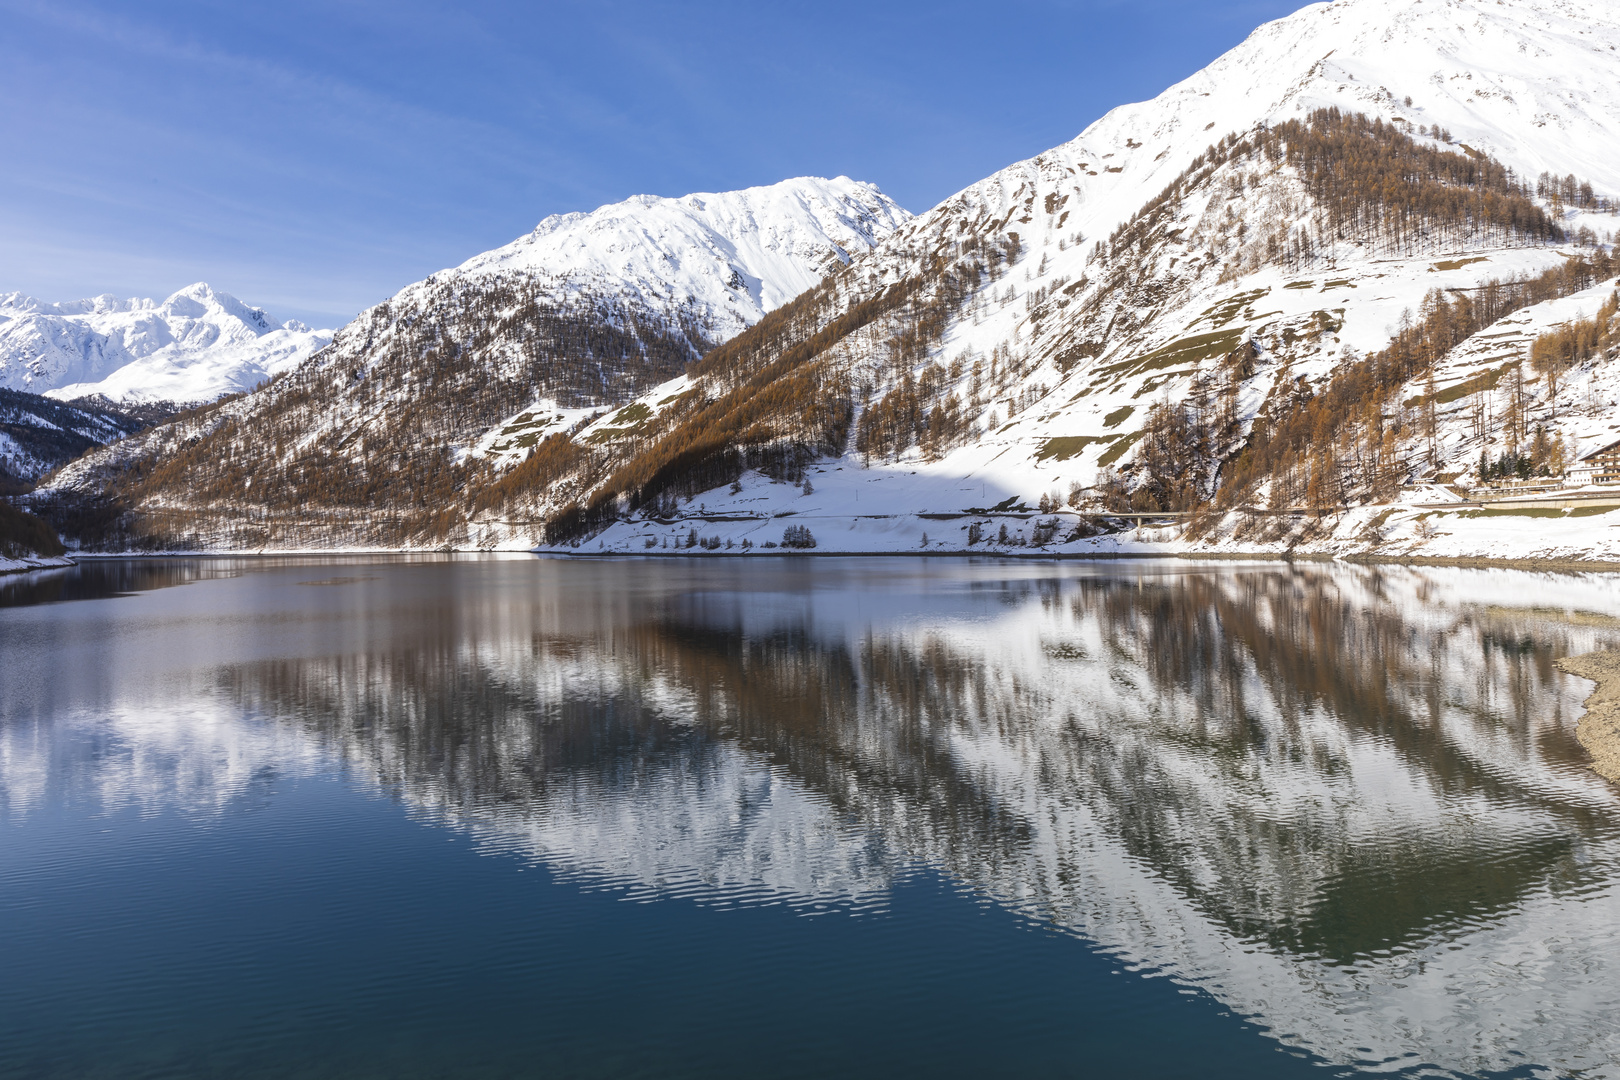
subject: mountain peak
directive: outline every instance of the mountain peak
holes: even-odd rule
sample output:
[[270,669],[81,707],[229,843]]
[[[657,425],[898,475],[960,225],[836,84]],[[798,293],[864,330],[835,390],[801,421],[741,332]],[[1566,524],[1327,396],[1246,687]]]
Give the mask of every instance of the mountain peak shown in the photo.
[[86,300],[48,303],[16,293],[0,296],[0,360],[0,386],[65,398],[99,394],[117,401],[204,401],[249,388],[329,342],[331,331],[313,331],[297,322],[278,326],[263,309],[253,307],[205,282],[195,282],[170,294],[164,301],[104,295]]
[[[1260,26],[1235,48],[1151,100],[1118,106],[1069,141],[973,184],[899,230],[895,245],[932,230],[941,218],[1010,217],[1025,244],[1080,236],[1105,237],[1142,207],[1145,197],[1163,190],[1216,141],[1333,107],[1396,124],[1414,135],[1429,130],[1458,152],[1495,158],[1529,180],[1544,172],[1591,181],[1600,194],[1620,195],[1620,156],[1592,151],[1620,143],[1620,5],[1603,0],[1331,0]],[[1037,191],[1068,200],[1060,216],[1015,213]]]
[[170,295],[163,303],[162,310],[175,317],[201,319],[213,318],[235,324],[254,336],[261,336],[279,328],[266,311],[246,305],[231,294],[212,288],[207,282],[196,282]]
[[1579,173],[1610,190],[1620,192],[1620,163],[1589,150],[1620,132],[1620,90],[1611,74],[1620,50],[1620,7],[1603,0],[1335,0],[1313,5],[1256,29],[1246,40],[1201,71],[1147,102],[1118,107],[1086,130],[1070,147],[1095,154],[1118,152],[1129,142],[1141,142],[1141,154],[1179,168],[1209,141],[1259,124],[1297,118],[1330,104],[1417,128],[1438,126],[1477,151],[1494,156],[1524,173]]
[[474,277],[509,272],[541,275],[576,289],[600,289],[660,308],[676,300],[713,328],[713,337],[724,340],[819,281],[828,269],[872,248],[913,216],[870,183],[840,178],[801,177],[728,192],[700,192],[674,197],[641,194],[590,211],[549,215],[530,233],[505,246],[475,256],[447,273]]

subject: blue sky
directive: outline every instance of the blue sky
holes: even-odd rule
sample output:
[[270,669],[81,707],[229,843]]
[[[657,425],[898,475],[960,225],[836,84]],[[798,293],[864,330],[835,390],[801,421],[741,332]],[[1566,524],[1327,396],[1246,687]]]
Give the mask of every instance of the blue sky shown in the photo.
[[413,280],[521,235],[549,213],[593,208],[635,194],[723,190],[809,174],[867,179],[916,212],[1001,167],[1068,139],[1116,104],[1151,97],[1242,40],[1254,26],[1299,8],[1302,0],[1002,0],[998,3],[799,3],[493,2],[461,5],[404,0],[82,2],[78,0],[0,0],[0,288],[57,300],[104,293],[159,296],[201,279],[284,317],[333,326]]

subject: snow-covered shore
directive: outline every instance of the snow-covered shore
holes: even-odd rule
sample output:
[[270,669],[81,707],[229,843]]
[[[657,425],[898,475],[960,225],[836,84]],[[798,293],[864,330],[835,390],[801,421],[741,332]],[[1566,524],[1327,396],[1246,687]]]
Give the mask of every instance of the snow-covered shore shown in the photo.
[[[632,515],[576,542],[545,543],[537,521],[481,520],[455,542],[397,546],[293,543],[250,548],[234,546],[223,536],[188,550],[114,553],[73,552],[80,559],[105,555],[373,555],[461,551],[590,555],[901,555],[1081,558],[1325,559],[1413,563],[1463,563],[1544,568],[1556,564],[1620,569],[1620,488],[1597,488],[1529,494],[1487,503],[1468,501],[1451,488],[1431,485],[1408,489],[1395,502],[1355,507],[1329,516],[1244,510],[1193,520],[1166,515],[1133,520],[1085,509],[1040,510],[1014,494],[1017,488],[992,472],[981,479],[895,464],[862,468],[845,457],[810,466],[800,482],[787,483],[750,471],[736,484]],[[814,547],[782,546],[789,529],[807,530]]]
[[0,575],[29,572],[37,570],[69,567],[74,565],[74,560],[66,557],[29,556],[17,558],[0,555]]
[[[1188,520],[1149,520],[1136,524],[1073,513],[898,513],[855,516],[804,514],[729,516],[712,510],[671,517],[622,521],[578,543],[538,544],[525,532],[486,533],[471,544],[387,547],[334,545],[243,548],[207,546],[186,550],[75,553],[75,559],[208,556],[300,557],[480,553],[639,557],[854,556],[909,556],[1073,559],[1174,558],[1213,560],[1333,560],[1351,562],[1620,570],[1620,497],[1613,503],[1570,510],[1459,505],[1455,510],[1417,503],[1364,507],[1321,519],[1306,515],[1226,514],[1195,536]],[[71,564],[71,560],[0,561],[0,573]],[[799,526],[809,531],[814,547],[783,546],[784,533]],[[1074,535],[1102,525],[1119,530],[1086,536]],[[1036,530],[1053,534],[1042,544]]]
[[[1329,516],[1237,511],[1196,521],[1168,516],[1135,521],[1069,509],[1041,512],[997,483],[930,474],[927,469],[861,468],[830,461],[806,471],[806,483],[790,484],[749,472],[730,490],[720,489],[659,513],[637,514],[577,543],[538,545],[533,550],[570,554],[730,554],[808,551],[824,554],[943,554],[1058,557],[1169,556],[1231,558],[1301,557],[1412,562],[1473,560],[1489,564],[1620,563],[1620,490],[1590,489],[1525,496],[1491,503],[1468,502],[1449,488],[1430,486],[1411,489],[1393,503],[1357,507]],[[527,548],[525,527],[487,521],[475,535],[471,546],[489,549]],[[808,528],[814,548],[782,547],[788,528]]]

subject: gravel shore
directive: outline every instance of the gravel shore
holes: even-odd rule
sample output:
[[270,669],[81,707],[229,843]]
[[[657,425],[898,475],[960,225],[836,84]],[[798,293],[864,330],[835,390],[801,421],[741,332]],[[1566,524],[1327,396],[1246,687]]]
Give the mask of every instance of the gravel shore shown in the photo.
[[1558,667],[1567,673],[1595,681],[1597,686],[1585,702],[1586,711],[1577,726],[1577,737],[1592,757],[1593,769],[1612,782],[1620,783],[1620,652],[1601,651],[1556,660]]

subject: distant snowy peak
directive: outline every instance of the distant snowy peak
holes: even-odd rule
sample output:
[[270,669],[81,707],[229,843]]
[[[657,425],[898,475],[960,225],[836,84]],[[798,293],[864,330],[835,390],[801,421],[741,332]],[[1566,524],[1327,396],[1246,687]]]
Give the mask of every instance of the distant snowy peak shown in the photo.
[[554,215],[543,220],[533,232],[508,245],[477,256],[436,278],[518,272],[554,279],[560,288],[603,291],[660,308],[698,305],[726,338],[820,281],[828,269],[871,249],[913,216],[871,184],[843,178],[796,178],[772,185],[721,193],[700,193],[674,198],[641,195],[588,212]]
[[168,297],[158,309],[173,321],[186,319],[195,320],[197,324],[226,327],[233,332],[238,324],[252,335],[261,335],[275,329],[267,313],[263,309],[249,307],[229,294],[215,291],[205,283],[199,282],[180,290]]
[[199,281],[159,301],[140,298],[121,299],[110,295],[53,304],[18,293],[0,294],[0,386],[66,398],[97,394],[120,401],[205,401],[248,388],[310,354],[330,341],[331,331],[315,331],[295,321],[278,325],[267,312]]
[[0,314],[11,316],[22,314],[43,314],[67,316],[91,314],[102,314],[156,308],[156,302],[150,299],[134,298],[125,299],[107,293],[93,298],[55,303],[49,303],[19,292],[0,293]]
[[[0,293],[0,316],[15,317],[32,314],[64,317],[97,316],[155,312],[172,318],[208,321],[210,315],[233,318],[254,334],[261,334],[278,328],[265,310],[247,306],[230,294],[215,290],[208,283],[198,282],[177,291],[161,302],[148,298],[120,298],[110,294],[80,300],[51,303],[17,292]],[[218,324],[224,320],[216,317],[213,321]]]

